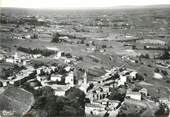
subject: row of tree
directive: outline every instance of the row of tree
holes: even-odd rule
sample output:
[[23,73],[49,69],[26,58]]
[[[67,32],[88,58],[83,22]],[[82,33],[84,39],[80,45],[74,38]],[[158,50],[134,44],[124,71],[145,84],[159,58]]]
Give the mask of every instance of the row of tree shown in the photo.
[[55,52],[55,51],[44,49],[34,48],[36,49],[26,48],[22,47],[18,47],[18,50],[29,54],[40,54],[44,56],[49,56],[56,53]]

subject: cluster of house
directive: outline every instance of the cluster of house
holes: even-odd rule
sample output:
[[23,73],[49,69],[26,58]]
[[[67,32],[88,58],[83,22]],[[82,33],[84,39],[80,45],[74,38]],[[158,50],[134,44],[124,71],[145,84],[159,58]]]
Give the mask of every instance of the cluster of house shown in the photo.
[[35,25],[39,26],[43,25],[47,25],[48,22],[45,20],[45,18],[34,16],[27,16],[25,17],[21,17],[19,20],[20,23],[23,24]]
[[[23,83],[32,80],[30,79],[35,79],[40,82],[41,85],[36,86],[33,88],[37,89],[46,86],[48,86],[54,89],[55,93],[55,95],[62,96],[66,95],[65,94],[65,91],[69,89],[71,87],[75,86],[75,81],[74,68],[68,65],[60,67],[56,66],[58,65],[52,66],[54,65],[48,66],[42,66],[36,69],[32,67],[27,65],[26,68],[27,69],[22,70],[18,73],[13,76],[8,77],[7,80],[2,80],[2,86],[5,87],[9,85],[19,86],[23,84]],[[20,56],[19,58],[17,54],[15,54],[12,60],[16,60],[15,61],[22,59]],[[6,62],[10,62],[14,63],[15,62],[9,61]],[[59,73],[59,71],[61,72],[63,73]]]
[[[89,101],[85,106],[85,113],[91,115],[103,115],[107,113],[109,111],[115,111],[121,106],[121,102],[117,100],[109,100],[108,97],[111,93],[111,89],[114,88],[118,88],[118,87],[127,85],[128,82],[131,82],[137,78],[137,71],[123,67],[115,67],[110,70],[106,70],[106,72],[103,76],[99,77],[99,79],[88,81],[86,71],[84,71],[83,80],[79,80],[77,85],[76,79],[77,81],[75,74],[75,68],[69,64],[74,58],[70,58],[64,57],[62,55],[63,53],[59,51],[55,57],[53,58],[58,59],[64,59],[64,62],[68,64],[67,65],[60,68],[56,65],[46,66],[42,66],[36,69],[32,67],[26,66],[26,69],[22,70],[17,74],[15,76],[9,77],[8,76],[8,80],[4,80],[3,82],[3,86],[13,85],[15,86],[19,86],[23,84],[24,82],[29,81],[32,79],[35,79],[42,84],[34,87],[35,90],[41,88],[45,86],[48,86],[55,90],[55,95],[60,96],[65,96],[65,92],[70,88],[76,86],[78,86],[80,90],[84,91],[86,95],[86,99],[90,100]],[[148,94],[147,89],[143,88],[137,91],[133,91],[129,86],[126,92],[126,96],[125,96],[127,100],[130,99],[140,101],[142,100],[142,96],[147,96]],[[16,53],[12,56],[11,61],[8,57],[5,62],[18,63],[23,63],[22,59],[23,60],[29,60],[32,58],[38,58],[42,56],[40,55],[36,55],[20,56]],[[91,84],[93,84],[93,87],[91,87]],[[47,48],[50,49],[55,49],[53,48]],[[25,65],[27,64],[22,64]]]
[[32,55],[30,54],[18,55],[17,51],[14,55],[7,57],[5,57],[2,59],[9,63],[18,64],[24,65],[24,66],[28,64],[29,63],[31,59],[35,59],[40,58],[43,56],[40,54],[34,54]]
[[[139,61],[135,59],[137,58],[133,58],[128,56],[123,56],[120,58],[124,61],[127,61],[133,63],[137,63]],[[139,56],[138,54],[137,56]]]
[[[53,66],[47,67],[48,66],[43,66],[37,69],[36,70],[37,76],[36,74],[36,79],[40,82],[42,86],[48,86],[52,88],[53,90],[54,88],[55,95],[61,96],[65,96],[65,92],[70,88],[74,86],[75,86],[75,82],[74,69],[72,67],[68,66],[63,67],[62,70],[63,71],[62,74],[58,72],[59,70],[57,66]],[[49,77],[46,76],[48,75]]]
[[38,39],[38,34],[37,33],[34,33],[30,34],[16,34],[11,36],[12,39],[16,39],[20,40],[27,39]]
[[[55,90],[55,95],[62,96],[64,96],[66,91],[71,87],[75,86],[75,82],[74,67],[68,64],[66,65],[57,66],[59,65],[42,66],[36,69],[26,64],[26,62],[32,60],[30,59],[34,59],[42,57],[41,55],[20,55],[17,53],[15,53],[15,54],[8,58],[3,59],[7,62],[25,65],[26,69],[21,70],[20,72],[14,75],[7,78],[7,80],[1,80],[2,84],[2,87],[5,87],[11,85],[18,86],[22,85],[26,82],[28,82],[32,80],[36,80],[42,85],[33,85],[33,87],[35,90],[41,88],[45,86],[48,86]],[[70,57],[70,59],[66,57],[61,57],[62,52],[59,51],[55,57],[55,59],[59,59],[60,57],[64,59],[64,63],[68,63],[72,61]],[[33,84],[32,81],[31,84]]]
[[[84,80],[83,89],[81,85],[80,89],[82,89],[86,94],[86,98],[89,99],[89,103],[87,103],[85,107],[85,111],[87,115],[97,115],[97,116],[101,115],[103,116],[106,112],[111,111],[115,111],[120,107],[121,103],[120,101],[116,100],[109,100],[108,97],[111,93],[111,88],[115,87],[119,88],[118,87],[126,85],[127,82],[136,78],[136,76],[137,72],[135,70],[122,68],[114,68],[110,70],[107,70],[107,73],[102,76],[97,80],[95,81],[91,81],[87,83],[87,78],[84,77]],[[136,100],[141,100],[142,98],[142,94],[147,96],[147,89],[143,88],[137,92],[131,91],[133,90],[129,88],[126,93],[126,97],[129,98]],[[86,89],[89,88],[89,84],[92,83],[93,83],[94,86],[89,90]]]
[[[9,85],[19,86],[23,84],[23,83],[34,79],[38,80],[41,84],[36,87],[33,88],[37,89],[40,88],[44,86],[49,86],[55,90],[55,94],[58,95],[63,96],[65,95],[65,91],[69,89],[71,87],[75,86],[75,80],[74,69],[72,65],[69,65],[69,63],[76,60],[74,56],[72,59],[72,57],[70,58],[65,55],[66,56],[62,56],[63,52],[58,50],[58,49],[50,47],[47,47],[47,49],[58,51],[57,52],[53,59],[62,59],[67,65],[68,66],[63,66],[59,68],[57,65],[46,66],[42,66],[36,69],[32,67],[27,64],[29,62],[33,59],[41,58],[43,56],[39,54],[35,55],[27,54],[13,53],[15,54],[8,57],[4,57],[4,59],[2,55],[2,60],[9,63],[24,65],[27,68],[23,70],[13,76],[8,77],[7,80],[1,80],[2,84],[2,87],[5,87]],[[61,72],[62,70],[62,73],[59,73],[59,71]],[[34,76],[32,76],[33,73]],[[28,76],[30,76],[31,74],[31,77]]]
[[126,92],[126,98],[134,99],[135,100],[140,100],[138,101],[142,100],[142,95],[147,96],[148,93],[146,88],[143,88],[138,91],[132,91],[132,89],[128,89]]
[[[107,70],[107,73],[102,76],[98,79],[94,81],[91,81],[87,82],[87,77],[88,76],[84,75],[84,81],[80,88],[82,90],[86,93],[86,97],[88,100],[88,101],[85,106],[85,113],[90,116],[93,115],[99,116],[103,116],[107,113],[117,112],[122,104],[126,102],[134,103],[136,105],[142,106],[143,108],[143,105],[147,106],[145,105],[147,104],[143,103],[143,100],[151,102],[156,105],[157,103],[153,101],[150,98],[150,96],[148,96],[148,90],[145,88],[141,88],[134,90],[135,89],[131,86],[128,86],[127,82],[128,83],[133,82],[131,81],[136,80],[137,76],[138,73],[134,70],[125,68],[126,67],[123,67],[119,68],[114,68],[110,70]],[[126,86],[126,90],[125,97],[123,102],[121,102],[117,100],[109,100],[108,97],[111,93],[111,89],[114,88],[118,88],[122,86]],[[162,103],[163,102],[168,105],[169,104],[167,99],[161,99],[160,97],[159,101]],[[92,85],[93,83],[93,87],[89,88],[91,83]]]

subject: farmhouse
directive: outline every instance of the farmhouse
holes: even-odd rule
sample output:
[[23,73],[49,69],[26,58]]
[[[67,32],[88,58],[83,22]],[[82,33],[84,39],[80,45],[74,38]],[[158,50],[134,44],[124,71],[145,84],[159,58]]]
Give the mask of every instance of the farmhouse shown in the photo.
[[129,98],[137,100],[141,100],[141,93],[139,92],[135,92],[130,89],[128,91],[127,89],[126,97]]
[[51,75],[51,80],[54,81],[61,81],[62,75],[60,75],[60,74],[54,75],[55,74]]

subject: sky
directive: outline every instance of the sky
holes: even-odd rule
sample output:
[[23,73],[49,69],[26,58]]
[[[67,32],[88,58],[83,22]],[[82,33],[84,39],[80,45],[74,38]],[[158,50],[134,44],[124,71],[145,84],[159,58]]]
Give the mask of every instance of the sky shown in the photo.
[[10,7],[27,8],[39,8],[58,9],[64,9],[81,8],[102,8],[118,6],[138,6],[155,5],[170,5],[170,0],[0,0],[0,7]]

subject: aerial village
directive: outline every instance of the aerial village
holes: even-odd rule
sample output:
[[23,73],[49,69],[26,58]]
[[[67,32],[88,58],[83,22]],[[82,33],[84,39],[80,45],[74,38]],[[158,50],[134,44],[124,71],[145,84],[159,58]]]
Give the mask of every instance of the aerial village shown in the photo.
[[[111,35],[110,33],[108,37],[101,37],[106,33],[104,28],[109,21],[106,16],[96,19],[97,23],[104,21],[106,24],[94,26],[85,28],[82,27],[83,23],[78,25],[73,23],[76,22],[74,18],[67,21],[59,17],[59,22],[46,17],[30,16],[23,17],[10,21],[9,17],[1,13],[1,22],[2,26],[1,31],[2,36],[0,48],[0,64],[1,68],[0,81],[0,117],[20,116],[21,117],[69,117],[69,115],[79,117],[170,117],[169,111],[170,105],[170,80],[169,73],[170,75],[169,49],[167,42],[158,39],[153,41],[144,35],[136,36],[117,34]],[[132,25],[120,19],[120,21],[115,19],[113,24],[108,24],[114,27],[118,28],[126,30]],[[93,34],[98,34],[98,33],[103,35],[89,38]],[[154,22],[156,23],[163,19],[158,17]],[[161,36],[161,38],[168,38],[170,37],[166,34]],[[76,107],[70,103],[78,104]],[[83,32],[84,36],[79,34]],[[115,40],[109,40],[115,37]],[[76,31],[73,33],[73,29]]]

